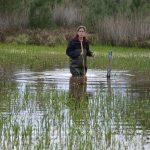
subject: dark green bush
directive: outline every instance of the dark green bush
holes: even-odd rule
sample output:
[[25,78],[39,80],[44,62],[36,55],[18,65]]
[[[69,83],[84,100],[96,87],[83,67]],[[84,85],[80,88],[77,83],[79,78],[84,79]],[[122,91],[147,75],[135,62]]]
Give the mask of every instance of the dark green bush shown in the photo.
[[51,27],[54,23],[52,17],[52,11],[50,7],[50,4],[48,0],[42,1],[44,0],[34,0],[31,5],[29,13],[29,26],[32,28],[47,28]]

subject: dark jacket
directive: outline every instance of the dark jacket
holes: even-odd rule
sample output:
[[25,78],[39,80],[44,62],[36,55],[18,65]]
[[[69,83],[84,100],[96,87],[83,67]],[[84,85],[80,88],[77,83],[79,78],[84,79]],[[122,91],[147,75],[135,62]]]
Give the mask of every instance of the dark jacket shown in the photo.
[[81,68],[85,68],[83,67],[87,68],[87,64],[86,57],[88,56],[92,56],[92,52],[89,49],[89,42],[84,38],[82,43],[84,52],[84,54],[82,57],[80,54],[82,50],[81,49],[81,44],[77,37],[75,37],[75,38],[71,40],[68,44],[68,46],[66,50],[66,54],[69,56],[70,60],[70,67]]

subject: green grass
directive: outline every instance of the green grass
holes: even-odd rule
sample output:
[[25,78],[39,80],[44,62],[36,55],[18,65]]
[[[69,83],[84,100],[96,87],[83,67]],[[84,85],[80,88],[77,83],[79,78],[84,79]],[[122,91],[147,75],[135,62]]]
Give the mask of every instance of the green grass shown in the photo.
[[[65,45],[60,45],[52,47],[48,46],[27,45],[7,44],[2,44],[1,42],[0,47],[0,63],[4,65],[20,65],[20,66],[24,65],[31,69],[36,69],[34,70],[45,68],[43,69],[68,67],[68,58],[66,55],[66,48],[67,44]],[[132,48],[126,47],[115,47],[109,46],[97,45],[95,46],[91,46],[90,48],[96,53],[96,57],[94,58],[89,58],[88,60],[88,64],[89,68],[107,69],[108,61],[107,54],[110,49],[113,53],[113,69],[126,70],[138,71],[142,71],[149,72],[150,70],[150,50],[148,49],[139,48],[133,47]]]
[[105,46],[100,45],[96,46],[93,46],[92,48],[97,54],[98,55],[94,58],[96,59],[91,59],[90,64],[90,68],[97,68],[106,69],[108,64],[108,59],[107,57],[108,51],[112,51],[113,53],[112,63],[112,67],[113,69],[122,70],[142,71],[149,72],[150,70],[150,49],[139,48],[135,47],[119,47]]
[[67,56],[64,55],[64,52],[62,52],[63,47],[62,46],[54,47],[43,46],[31,45],[26,45],[8,44],[1,44],[0,47],[0,63],[4,65],[5,66],[10,66],[8,65],[14,66],[18,65],[19,66],[24,66],[28,68],[36,70],[52,68],[65,66],[63,65],[67,63],[66,61],[67,57]]

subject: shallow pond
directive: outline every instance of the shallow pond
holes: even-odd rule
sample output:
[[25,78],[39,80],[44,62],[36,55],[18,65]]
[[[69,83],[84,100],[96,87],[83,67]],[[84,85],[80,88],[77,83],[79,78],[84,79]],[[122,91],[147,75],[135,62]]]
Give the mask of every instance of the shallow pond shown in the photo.
[[107,70],[93,69],[89,69],[85,78],[72,78],[68,68],[56,69],[40,71],[38,72],[31,69],[6,68],[1,70],[0,89],[0,115],[1,119],[0,124],[0,149],[99,149],[122,150],[126,149],[133,150],[150,149],[150,78],[148,73],[138,72],[134,72],[126,70],[113,70],[110,79],[106,79]]

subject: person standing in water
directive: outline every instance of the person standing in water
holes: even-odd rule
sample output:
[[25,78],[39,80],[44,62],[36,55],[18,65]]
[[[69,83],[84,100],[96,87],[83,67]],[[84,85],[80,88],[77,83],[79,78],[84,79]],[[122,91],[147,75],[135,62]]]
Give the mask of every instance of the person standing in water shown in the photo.
[[76,35],[68,44],[68,46],[66,50],[66,54],[69,56],[70,60],[70,71],[73,76],[85,76],[87,71],[87,56],[92,57],[94,57],[95,54],[91,51],[90,51],[89,47],[89,43],[87,39],[86,38],[86,27],[84,26],[80,26],[77,28],[77,32]]

